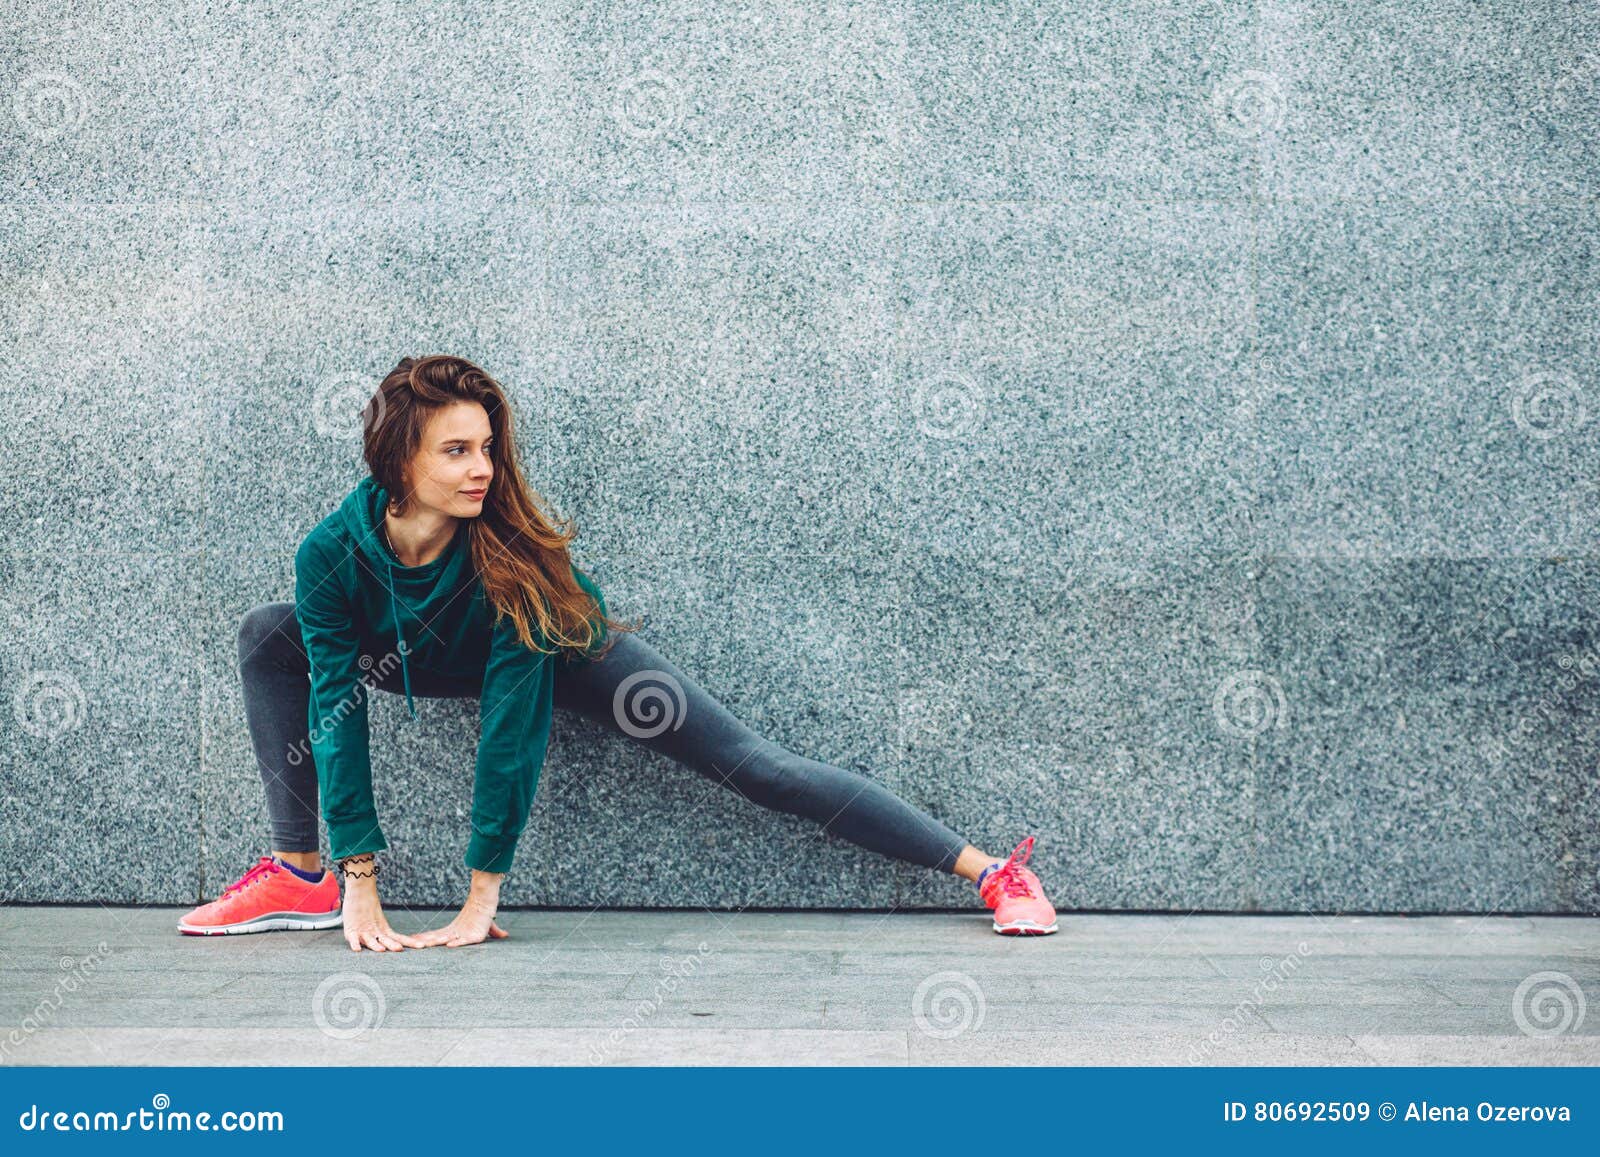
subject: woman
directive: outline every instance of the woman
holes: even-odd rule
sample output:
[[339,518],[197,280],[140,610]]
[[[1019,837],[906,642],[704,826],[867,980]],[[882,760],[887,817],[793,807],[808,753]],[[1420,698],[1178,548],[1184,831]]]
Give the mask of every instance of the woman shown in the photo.
[[[517,465],[510,409],[497,383],[468,360],[434,356],[401,361],[366,407],[364,456],[371,473],[301,543],[295,555],[295,601],[261,604],[248,611],[238,636],[247,718],[271,817],[273,855],[263,857],[219,897],[184,916],[179,931],[200,935],[339,927],[353,951],[466,945],[508,935],[496,922],[499,888],[529,813],[556,705],[603,722],[765,807],[815,820],[833,834],[876,852],[974,880],[1002,935],[1056,932],[1055,913],[1027,862],[1034,838],[1025,838],[1005,861],[985,854],[869,777],[796,755],[754,733],[606,610],[604,596],[568,557],[570,539],[543,516]],[[379,901],[374,853],[387,847],[373,805],[366,692],[374,688],[403,694],[415,720],[414,697],[479,697],[481,722],[465,865],[471,869],[470,893],[459,914],[445,927],[409,936],[391,929]],[[671,687],[678,715],[662,726],[629,719],[628,691],[644,680]],[[318,797],[335,865],[346,881],[342,909],[338,882],[318,861]]]

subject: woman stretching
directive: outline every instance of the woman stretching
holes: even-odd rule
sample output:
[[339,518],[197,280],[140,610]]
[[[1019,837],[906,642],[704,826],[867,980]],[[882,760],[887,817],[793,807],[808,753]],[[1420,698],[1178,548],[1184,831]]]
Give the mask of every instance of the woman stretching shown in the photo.
[[[572,533],[559,532],[535,504],[517,463],[510,410],[498,384],[468,360],[434,356],[400,361],[366,408],[364,455],[370,472],[302,542],[295,555],[295,600],[255,605],[243,619],[238,646],[247,719],[271,818],[272,849],[216,899],[186,914],[178,929],[200,935],[341,927],[352,951],[467,945],[508,935],[496,922],[500,885],[530,811],[556,706],[608,725],[764,807],[811,819],[828,832],[875,852],[975,881],[999,934],[1044,934],[1056,931],[1055,912],[1030,868],[1031,835],[1001,862],[866,776],[794,754],[756,734],[624,624],[610,619],[602,592],[568,557]],[[472,870],[469,895],[460,913],[445,927],[413,935],[393,931],[379,903],[374,853],[388,847],[375,812],[369,757],[367,691],[401,692],[415,721],[414,696],[479,698],[480,726],[465,865]],[[346,880],[342,907],[338,879],[319,864],[318,798],[335,867]],[[665,696],[671,704],[666,722],[648,717]]]

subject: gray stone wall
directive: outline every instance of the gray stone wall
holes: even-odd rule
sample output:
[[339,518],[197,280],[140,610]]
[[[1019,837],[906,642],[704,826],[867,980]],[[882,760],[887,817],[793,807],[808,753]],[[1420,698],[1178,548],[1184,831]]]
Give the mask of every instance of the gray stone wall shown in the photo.
[[[252,604],[291,597],[294,546],[361,476],[355,409],[400,356],[450,351],[480,362],[513,396],[532,484],[582,527],[575,554],[649,640],[771,740],[878,778],[999,855],[1033,832],[1036,864],[1062,909],[1597,911],[1597,419],[1599,19],[1590,3],[703,4],[11,4],[0,149],[0,443],[7,461],[0,554],[0,898],[183,905],[213,895],[268,849],[265,809],[245,725],[234,641]],[[537,804],[503,895],[506,904],[908,907],[973,904],[965,882],[880,858],[749,803],[584,721],[559,716]],[[459,901],[477,709],[471,701],[419,701],[421,728],[387,695],[373,705],[373,744],[392,905]]]

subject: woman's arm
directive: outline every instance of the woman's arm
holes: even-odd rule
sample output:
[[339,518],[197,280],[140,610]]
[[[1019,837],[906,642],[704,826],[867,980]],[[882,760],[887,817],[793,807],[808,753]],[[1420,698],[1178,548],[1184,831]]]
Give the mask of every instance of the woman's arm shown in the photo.
[[501,879],[511,866],[515,848],[529,814],[547,745],[553,704],[554,656],[523,646],[508,616],[494,626],[480,700],[480,734],[474,779],[471,833],[463,862],[473,871],[469,894],[459,914],[447,926],[421,933],[422,944],[457,947],[509,936],[496,922]]
[[[511,618],[502,616],[493,626],[480,700],[480,735],[475,768],[471,833],[464,861],[473,871],[469,894],[460,913],[447,927],[422,933],[423,943],[460,946],[509,936],[496,922],[501,881],[513,863],[515,848],[528,818],[547,749],[553,709],[555,654],[527,647],[520,641]],[[605,604],[596,585],[574,567],[575,578],[605,612]],[[590,653],[605,641],[601,633]]]
[[[308,724],[318,778],[322,812],[328,828],[336,873],[343,873],[342,860],[388,848],[376,817],[371,782],[367,689],[361,680],[359,633],[334,560],[328,554],[339,545],[322,546],[309,536],[295,553],[296,613],[310,662],[312,690],[308,700]],[[419,939],[394,932],[381,908],[372,857],[349,864],[350,874],[345,874],[342,911],[344,936],[352,950],[394,951],[425,946]]]
[[480,700],[480,736],[476,756],[470,838],[463,862],[475,871],[474,884],[480,886],[478,872],[496,876],[506,873],[513,863],[515,848],[530,812],[548,743],[553,705],[554,669],[552,654],[523,646],[508,615],[494,625]]
[[334,859],[388,848],[376,815],[371,782],[367,689],[361,680],[359,636],[352,609],[337,570],[346,560],[329,557],[341,549],[337,541],[325,546],[314,533],[303,541],[295,555],[295,611],[310,664],[311,693],[308,703],[308,726],[318,778],[322,812],[329,831],[331,854]]

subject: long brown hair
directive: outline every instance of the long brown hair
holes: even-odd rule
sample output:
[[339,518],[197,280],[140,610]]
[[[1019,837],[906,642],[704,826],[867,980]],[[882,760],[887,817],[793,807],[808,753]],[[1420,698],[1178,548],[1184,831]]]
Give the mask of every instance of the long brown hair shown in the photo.
[[[545,499],[527,485],[518,466],[510,407],[499,384],[477,365],[459,357],[436,355],[416,359],[405,357],[385,378],[363,411],[365,460],[377,483],[389,492],[392,512],[403,517],[412,502],[404,484],[402,467],[418,453],[427,420],[440,409],[461,402],[477,402],[486,410],[494,436],[490,455],[494,471],[480,516],[466,520],[471,561],[497,622],[509,614],[524,645],[544,652],[540,639],[575,653],[591,648],[602,630],[637,630],[637,626],[611,619],[573,577],[568,545],[578,532],[571,519],[553,520],[544,513]],[[613,635],[593,658],[608,652],[615,639]]]

